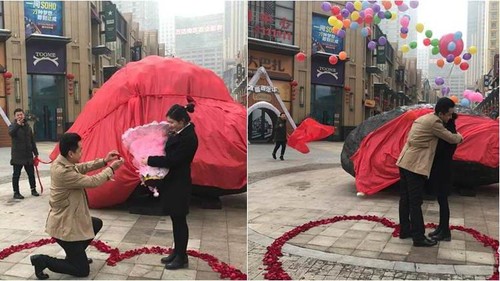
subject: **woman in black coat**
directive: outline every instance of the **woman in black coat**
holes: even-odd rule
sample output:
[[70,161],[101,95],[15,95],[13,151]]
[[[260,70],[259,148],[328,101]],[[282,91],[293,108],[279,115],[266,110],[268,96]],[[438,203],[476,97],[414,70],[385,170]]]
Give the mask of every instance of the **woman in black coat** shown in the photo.
[[189,121],[191,120],[188,114],[194,112],[194,104],[190,103],[188,105],[182,106],[177,104],[173,105],[167,113],[167,121],[170,126],[170,131],[168,139],[165,145],[165,150],[166,156],[151,156],[144,160],[143,163],[147,162],[147,166],[167,168],[170,169],[159,188],[160,199],[164,213],[170,216],[172,221],[175,247],[173,253],[168,256],[161,259],[161,262],[165,264],[165,269],[174,269],[183,268],[188,266],[188,260],[186,252],[189,234],[186,217],[189,212],[189,204],[192,190],[191,167],[192,162],[198,147],[198,141],[194,125]]
[[[449,211],[448,196],[450,194],[452,183],[452,158],[458,145],[455,144],[451,144],[441,139],[439,139],[436,149],[434,160],[429,179],[429,183],[432,191],[436,193],[438,199],[440,216],[439,225],[433,232],[429,233],[429,236],[433,239],[439,241],[443,240],[447,241],[451,241],[451,235],[449,227],[450,209]],[[458,116],[455,112],[452,117],[445,126],[449,131],[455,134],[457,133],[455,122]]]
[[281,151],[280,160],[284,161],[284,155],[286,147],[287,141],[286,122],[286,118],[285,113],[281,113],[279,118],[277,120],[274,128],[275,132],[274,139],[276,144],[273,151],[272,155],[275,160],[276,158],[276,154],[280,146],[281,146]]

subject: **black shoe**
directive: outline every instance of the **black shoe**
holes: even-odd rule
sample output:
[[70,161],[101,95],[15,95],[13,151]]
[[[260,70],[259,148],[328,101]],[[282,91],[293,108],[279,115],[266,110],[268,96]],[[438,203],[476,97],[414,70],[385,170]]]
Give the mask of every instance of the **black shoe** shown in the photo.
[[88,259],[87,258],[88,264],[92,264],[93,263],[93,259],[89,258]]
[[188,260],[187,256],[182,257],[178,256],[176,256],[172,262],[168,263],[165,265],[165,269],[172,270],[174,270],[188,267]]
[[161,258],[161,262],[162,264],[166,264],[172,262],[175,258],[176,257],[175,253],[171,253],[169,256]]
[[13,197],[15,199],[23,199],[26,198],[19,193],[15,193]]
[[413,236],[409,233],[407,233],[401,232],[399,236],[400,239],[405,239],[410,238]]
[[437,241],[425,238],[421,240],[414,240],[413,242],[413,246],[416,247],[431,247],[437,244]]
[[442,231],[438,233],[438,234],[431,237],[433,240],[438,241],[451,241],[451,234],[449,230],[447,231]]
[[429,237],[435,236],[441,232],[441,228],[439,225],[436,229],[428,234]]
[[284,160],[283,156],[284,155],[280,156],[280,160],[284,161],[282,160]]
[[272,155],[273,159],[277,160],[275,159],[277,159],[276,154],[273,153]]
[[35,274],[38,279],[43,280],[48,279],[49,277],[49,275],[44,273],[43,270],[46,268],[45,263],[43,259],[43,255],[31,255],[30,258],[31,264],[34,266],[35,270]]
[[36,196],[36,197],[40,195],[35,189],[32,189],[31,192],[32,196]]

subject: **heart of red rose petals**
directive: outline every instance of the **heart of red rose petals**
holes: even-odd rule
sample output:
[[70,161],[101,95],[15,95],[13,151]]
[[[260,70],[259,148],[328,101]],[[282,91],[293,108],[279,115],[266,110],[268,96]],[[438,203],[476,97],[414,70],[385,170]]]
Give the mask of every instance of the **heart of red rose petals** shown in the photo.
[[[268,280],[292,280],[289,274],[285,272],[279,259],[283,255],[282,250],[283,245],[288,241],[301,233],[318,226],[335,223],[340,221],[355,220],[362,220],[378,222],[389,228],[394,228],[392,235],[394,237],[399,237],[400,231],[400,225],[397,224],[389,219],[372,215],[362,215],[350,216],[344,215],[315,221],[311,221],[286,232],[275,240],[271,245],[267,247],[267,251],[263,258],[263,263],[266,267],[264,277]],[[499,273],[498,269],[499,265],[499,252],[498,254],[499,241],[481,233],[479,231],[461,226],[450,226],[450,230],[455,230],[462,231],[471,235],[486,247],[491,247],[494,252],[495,261],[493,275],[488,278],[488,280],[499,280]],[[429,223],[425,226],[428,228],[435,228],[438,226],[433,223]]]
[[[169,254],[172,250],[171,248],[167,248],[155,246],[151,247],[146,247],[130,250],[129,250],[121,254],[118,248],[113,248],[99,240],[93,240],[90,244],[101,252],[109,254],[109,256],[106,260],[107,265],[114,266],[120,261],[131,258],[138,255],[145,254],[157,254],[164,255]],[[234,267],[218,260],[217,258],[209,254],[188,249],[187,254],[200,259],[208,263],[212,270],[220,274],[220,278],[224,279],[239,280],[247,280],[247,275]],[[44,246],[44,245],[56,243],[55,238],[51,238],[47,239],[42,239],[38,241],[15,245],[6,248],[0,251],[0,261],[12,254],[24,250]]]

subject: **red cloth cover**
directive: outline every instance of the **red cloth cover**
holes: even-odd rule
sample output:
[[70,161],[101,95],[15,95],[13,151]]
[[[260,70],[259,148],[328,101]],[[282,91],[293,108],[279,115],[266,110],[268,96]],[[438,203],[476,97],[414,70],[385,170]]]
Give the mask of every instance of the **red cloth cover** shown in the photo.
[[335,133],[335,127],[321,124],[311,118],[306,118],[293,132],[290,136],[287,142],[288,146],[293,148],[304,154],[309,153],[309,149],[306,144],[312,141],[323,139]]
[[[396,162],[405,143],[413,122],[417,118],[434,110],[429,109],[419,109],[405,113],[372,132],[362,140],[360,146],[356,152],[351,158],[354,164],[356,187],[358,192],[362,192],[368,195],[373,194],[399,181],[399,172]],[[453,158],[454,160],[480,163],[485,166],[495,168],[499,167],[499,122],[485,117],[459,114],[459,117],[456,122],[457,130],[464,138],[463,142],[459,144]]]
[[[155,121],[166,120],[165,113],[175,103],[183,105],[187,104],[187,96],[192,97],[196,102],[195,112],[190,115],[195,126],[199,141],[199,146],[192,167],[193,184],[218,187],[222,189],[240,189],[247,184],[246,169],[246,108],[232,99],[223,81],[212,71],[178,59],[149,56],[140,61],[129,63],[111,77],[85,106],[73,125],[68,131],[79,133],[83,140],[83,149],[82,162],[105,156],[111,149],[117,149],[127,161],[117,172],[114,181],[110,181],[96,188],[87,190],[90,208],[101,208],[115,205],[124,202],[140,182],[136,168],[131,164],[132,157],[122,145],[121,135],[128,129]],[[53,160],[59,153],[58,145],[50,156]]]

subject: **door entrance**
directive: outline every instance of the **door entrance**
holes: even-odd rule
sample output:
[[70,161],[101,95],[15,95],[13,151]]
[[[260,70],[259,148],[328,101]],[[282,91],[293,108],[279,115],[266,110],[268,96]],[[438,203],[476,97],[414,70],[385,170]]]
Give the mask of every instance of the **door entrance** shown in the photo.
[[274,124],[276,121],[278,116],[272,110],[265,108],[257,108],[250,113],[248,120],[248,129],[249,141],[253,143],[262,142],[271,142],[273,138]]
[[64,120],[57,121],[57,117],[58,109],[60,115],[65,116],[66,114],[64,89],[65,87],[65,76],[45,75],[28,75],[28,101],[29,111],[37,117],[37,121],[34,125],[34,134],[37,141],[58,141],[57,128],[58,125],[64,124]]

